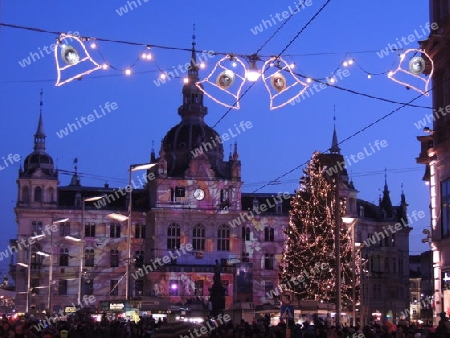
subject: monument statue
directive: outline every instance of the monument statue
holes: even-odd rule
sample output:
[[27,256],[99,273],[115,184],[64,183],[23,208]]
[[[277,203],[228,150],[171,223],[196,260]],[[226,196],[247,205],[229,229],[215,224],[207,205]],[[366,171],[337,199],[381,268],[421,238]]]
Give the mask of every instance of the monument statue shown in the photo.
[[214,317],[221,313],[225,308],[225,289],[222,285],[221,276],[221,268],[220,264],[217,259],[214,267],[213,286],[209,289],[210,293],[211,311],[210,315]]

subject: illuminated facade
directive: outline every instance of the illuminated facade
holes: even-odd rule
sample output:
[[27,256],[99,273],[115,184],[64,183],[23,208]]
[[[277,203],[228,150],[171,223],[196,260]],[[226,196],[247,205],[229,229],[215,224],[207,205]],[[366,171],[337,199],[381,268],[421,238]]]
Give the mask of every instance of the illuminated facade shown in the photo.
[[[450,77],[449,55],[450,49],[448,43],[450,39],[450,10],[448,1],[442,0],[430,1],[430,22],[437,23],[438,29],[432,32],[426,41],[421,42],[422,47],[433,61],[434,65],[432,98],[433,110],[427,117],[428,122],[433,121],[433,127],[426,129],[429,135],[419,136],[418,139],[421,144],[421,150],[416,162],[426,165],[424,179],[430,188],[430,205],[431,225],[429,238],[433,255],[433,273],[435,277],[434,288],[434,311],[433,318],[435,326],[440,319],[439,314],[443,312],[450,314],[450,292],[447,288],[447,284],[450,279],[450,209],[449,205],[450,195],[450,129],[449,125],[450,117],[448,113],[450,102],[450,94],[448,84]],[[429,65],[425,72],[430,72]]]
[[[198,80],[198,70],[193,47],[191,67],[188,74],[189,81],[183,87],[183,102],[178,111],[182,121],[169,131],[163,140],[158,157],[152,149],[149,160],[156,165],[147,171],[133,172],[131,238],[127,237],[128,221],[118,222],[109,217],[111,213],[127,215],[128,195],[125,188],[95,187],[83,187],[76,169],[69,185],[61,185],[51,157],[46,151],[44,126],[41,112],[34,140],[34,150],[25,160],[18,179],[18,201],[15,209],[18,227],[16,243],[17,259],[10,266],[18,291],[16,302],[17,311],[25,311],[27,307],[27,288],[29,283],[28,305],[30,309],[57,311],[75,305],[86,295],[95,296],[95,303],[83,305],[99,311],[125,310],[121,303],[132,309],[155,312],[160,311],[203,317],[208,311],[209,289],[212,285],[216,261],[220,262],[222,283],[226,290],[226,309],[242,313],[247,312],[253,317],[258,306],[274,306],[275,300],[266,296],[267,292],[277,287],[277,262],[284,240],[283,228],[288,222],[290,193],[274,193],[245,194],[241,192],[241,166],[236,144],[228,160],[224,161],[223,137],[203,121],[208,109],[203,104],[203,93],[194,85]],[[130,303],[124,302],[126,294],[126,278],[129,278]],[[65,237],[84,238],[83,245]],[[101,200],[88,202],[86,198],[104,196]],[[128,243],[131,247],[131,262],[127,258]],[[130,274],[126,277],[126,264],[130,264]],[[60,224],[54,222],[63,218],[69,218]],[[42,233],[46,236],[36,239],[31,238]],[[29,268],[15,263],[28,264]],[[46,257],[37,253],[52,255]]]

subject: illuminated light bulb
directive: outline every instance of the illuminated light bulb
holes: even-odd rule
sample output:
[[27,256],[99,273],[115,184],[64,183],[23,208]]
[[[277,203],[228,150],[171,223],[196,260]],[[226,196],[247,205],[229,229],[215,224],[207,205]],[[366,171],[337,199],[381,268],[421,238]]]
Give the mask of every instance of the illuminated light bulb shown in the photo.
[[291,69],[294,69],[295,68],[295,64],[293,63],[289,65],[290,70]]
[[143,59],[147,59],[147,55],[145,52],[141,54],[141,58]]
[[165,79],[166,78],[166,74],[165,73],[161,73],[160,76],[161,79]]
[[90,45],[91,50],[92,49],[96,49],[97,47],[96,43],[94,42],[93,41]]
[[102,67],[103,70],[107,70],[109,67],[109,65],[107,64],[103,64]]
[[233,67],[236,67],[237,65],[237,63],[233,61],[232,64]]
[[371,74],[368,74],[367,77],[369,79],[371,79],[372,75],[371,77]]
[[348,62],[346,61],[344,61],[343,64],[344,67],[347,67],[348,66]]
[[183,79],[184,83],[188,83],[189,81],[189,79],[187,78],[185,78]]
[[147,60],[151,60],[152,58],[152,54],[151,53],[147,53]]
[[348,64],[351,65],[353,65],[354,61],[355,60],[351,59],[349,61],[348,59]]
[[203,69],[206,67],[206,64],[203,62],[200,63],[200,68]]
[[309,83],[313,82],[312,81],[312,79],[311,78],[307,78],[306,82]]
[[389,71],[388,76],[392,76],[394,73],[395,72]]
[[249,69],[246,69],[245,75],[246,79],[252,82],[255,82],[260,78],[261,74],[261,73],[257,67],[255,59],[251,59]]
[[336,82],[334,81],[336,81],[334,77],[331,77],[329,80],[329,82],[332,84]]
[[131,75],[131,69],[126,69],[125,72],[126,75]]

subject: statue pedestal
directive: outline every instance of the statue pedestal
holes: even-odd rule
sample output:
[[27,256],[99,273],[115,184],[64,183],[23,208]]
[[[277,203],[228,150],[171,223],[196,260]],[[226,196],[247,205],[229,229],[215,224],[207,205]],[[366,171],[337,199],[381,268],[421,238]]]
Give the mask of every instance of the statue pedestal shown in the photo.
[[210,293],[210,301],[212,306],[211,313],[210,313],[212,317],[215,317],[222,312],[225,308],[225,295],[226,289],[221,285],[219,285],[216,283],[209,289]]

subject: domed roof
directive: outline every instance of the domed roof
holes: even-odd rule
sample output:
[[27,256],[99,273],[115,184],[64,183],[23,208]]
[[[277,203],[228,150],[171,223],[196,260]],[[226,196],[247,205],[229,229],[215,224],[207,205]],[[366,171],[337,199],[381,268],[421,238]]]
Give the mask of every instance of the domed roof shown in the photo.
[[188,167],[191,158],[199,155],[203,153],[206,154],[212,164],[218,160],[222,160],[224,155],[224,150],[220,140],[220,136],[214,129],[210,127],[201,119],[183,119],[180,123],[169,130],[163,140],[162,147],[166,155],[169,176],[181,176]]
[[[46,135],[45,135],[43,123],[42,110],[40,113],[38,125],[37,130],[34,136],[34,151],[25,158],[24,163],[24,168],[22,172],[22,169],[19,175],[30,176],[40,169],[43,174],[50,176],[55,176],[54,163],[52,157],[46,153],[45,142]],[[42,106],[42,100],[41,102],[41,108]]]
[[39,153],[33,152],[25,158],[24,163],[24,174],[30,174],[34,173],[36,169],[41,168],[42,172],[48,175],[52,175],[54,168],[54,163],[52,157],[46,153]]

